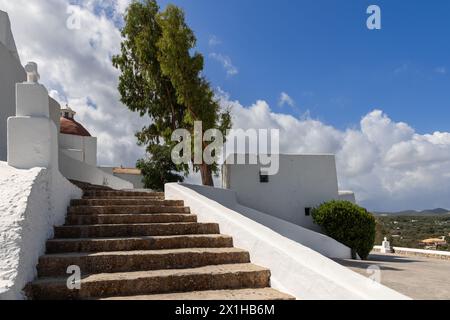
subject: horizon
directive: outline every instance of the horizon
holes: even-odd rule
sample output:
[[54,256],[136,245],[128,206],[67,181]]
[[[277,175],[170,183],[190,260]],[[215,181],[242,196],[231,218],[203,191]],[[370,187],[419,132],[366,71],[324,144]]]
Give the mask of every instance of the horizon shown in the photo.
[[[164,8],[169,2],[179,5],[185,10],[187,21],[198,38],[197,49],[205,56],[205,75],[215,89],[222,106],[233,106],[234,128],[279,128],[281,135],[281,153],[330,153],[336,155],[340,187],[354,191],[360,204],[372,211],[397,212],[412,207],[418,211],[434,208],[450,208],[450,135],[449,112],[450,91],[446,89],[450,84],[450,44],[445,41],[445,34],[450,25],[445,13],[450,9],[450,3],[440,2],[431,6],[424,1],[407,4],[383,0],[375,1],[382,11],[382,30],[368,30],[366,9],[373,1],[348,2],[326,1],[253,1],[162,0],[158,3]],[[129,1],[78,0],[74,1],[0,0],[0,9],[9,14],[21,62],[36,61],[40,67],[42,83],[48,87],[52,97],[62,104],[68,103],[77,113],[77,118],[91,133],[99,138],[99,165],[134,166],[137,159],[144,157],[144,150],[136,145],[134,133],[149,121],[132,113],[120,103],[117,88],[117,72],[110,62],[111,55],[118,53],[123,13]],[[65,28],[69,4],[77,7],[81,18],[81,30],[70,30]],[[198,182],[198,176],[192,175],[187,182]]]

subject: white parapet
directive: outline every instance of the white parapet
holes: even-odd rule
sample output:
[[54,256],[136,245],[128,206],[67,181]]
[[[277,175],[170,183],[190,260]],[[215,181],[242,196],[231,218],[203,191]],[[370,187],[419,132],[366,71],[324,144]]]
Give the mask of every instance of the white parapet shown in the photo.
[[36,266],[40,256],[44,254],[46,241],[53,236],[53,226],[64,224],[67,208],[71,199],[80,198],[83,192],[65,179],[58,171],[41,168],[35,168],[27,170],[20,170],[9,166],[4,162],[0,162],[0,233],[1,237],[0,256],[0,300],[14,300],[26,298],[22,291],[26,284],[34,280],[37,274]]
[[43,85],[36,83],[30,83],[27,82],[23,83],[16,84],[16,116],[22,116],[41,117],[50,118],[49,109],[49,98],[47,89]]
[[[199,218],[201,222],[215,222],[220,224],[221,232],[232,236],[236,246],[247,250],[251,253],[252,262],[270,269],[272,274],[272,286],[303,300],[349,300],[353,299],[386,300],[401,300],[409,298],[370,279],[356,273],[347,268],[342,266],[311,249],[287,238],[267,227],[211,199],[186,186],[178,184],[166,184],[165,189],[166,199],[183,200]],[[214,193],[213,187],[209,192]]]

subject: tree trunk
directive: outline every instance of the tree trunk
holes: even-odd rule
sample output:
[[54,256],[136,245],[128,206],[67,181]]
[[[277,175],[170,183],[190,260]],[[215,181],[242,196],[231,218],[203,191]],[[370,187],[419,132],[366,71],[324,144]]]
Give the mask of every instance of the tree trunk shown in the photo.
[[200,169],[202,181],[202,184],[205,186],[209,186],[214,187],[214,183],[212,175],[212,171],[210,166],[206,164],[202,164],[201,166],[200,164]]

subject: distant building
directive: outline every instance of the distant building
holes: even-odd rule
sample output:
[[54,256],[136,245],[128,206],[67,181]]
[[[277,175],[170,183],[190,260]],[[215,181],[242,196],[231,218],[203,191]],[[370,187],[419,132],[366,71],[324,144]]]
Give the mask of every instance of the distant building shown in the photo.
[[65,109],[61,109],[59,142],[60,151],[72,158],[93,166],[97,166],[97,138],[91,136],[91,134],[78,122],[74,118],[76,114],[68,105]]
[[447,237],[443,236],[440,238],[434,238],[426,239],[421,241],[421,244],[427,248],[433,249],[432,248],[436,249],[440,246],[446,246],[447,244],[446,238]]

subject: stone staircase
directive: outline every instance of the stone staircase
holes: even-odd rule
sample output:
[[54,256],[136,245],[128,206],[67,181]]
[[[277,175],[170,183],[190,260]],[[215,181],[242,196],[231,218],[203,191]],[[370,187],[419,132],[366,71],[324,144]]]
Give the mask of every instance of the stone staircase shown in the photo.
[[[82,200],[73,200],[69,208],[66,224],[55,228],[55,238],[47,242],[47,254],[40,258],[38,266],[38,279],[26,286],[25,291],[30,299],[57,299],[170,300],[287,300],[293,298],[270,288],[270,273],[268,269],[251,264],[249,252],[233,247],[232,237],[220,234],[219,225],[212,223],[197,223],[197,217],[180,201],[164,200],[164,194],[160,193],[113,191],[109,189],[82,184],[84,195]],[[81,290],[70,290],[67,286],[67,268],[72,265],[79,266],[82,273]]]

